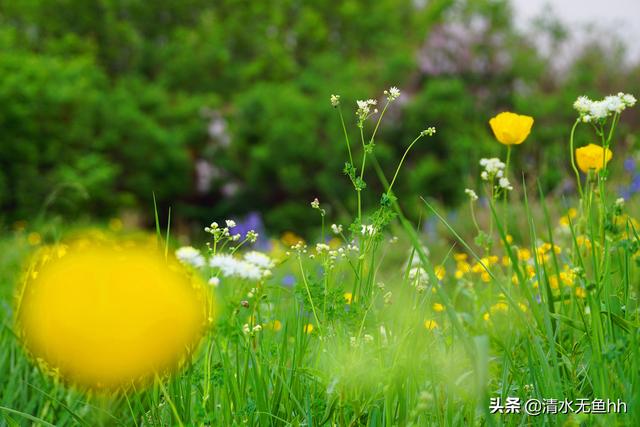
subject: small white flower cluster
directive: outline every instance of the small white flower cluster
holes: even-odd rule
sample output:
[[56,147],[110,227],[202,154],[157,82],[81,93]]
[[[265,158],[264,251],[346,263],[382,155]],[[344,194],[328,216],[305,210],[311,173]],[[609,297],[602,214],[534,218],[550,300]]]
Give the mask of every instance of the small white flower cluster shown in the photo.
[[318,209],[320,208],[320,204],[318,198],[314,198],[314,199],[310,204],[310,206],[314,209]]
[[245,254],[243,259],[239,259],[227,254],[218,254],[213,256],[209,261],[209,266],[218,269],[223,276],[228,277],[235,277],[247,280],[257,281],[271,276],[271,269],[274,265],[272,260],[267,255],[253,251]]
[[334,108],[339,106],[340,104],[340,95],[338,95],[332,94],[330,97],[330,102],[331,104]]
[[585,96],[579,96],[572,106],[577,110],[580,115],[581,120],[586,123],[596,121],[603,120],[615,113],[619,114],[627,108],[635,105],[636,99],[633,95],[620,92],[616,95],[610,95],[600,100],[595,101]]
[[387,98],[389,102],[393,101],[399,97],[400,95],[400,90],[396,87],[394,86],[389,89],[384,91],[384,94]]
[[361,234],[364,236],[373,236],[376,232],[377,231],[375,227],[372,225],[363,225],[365,224],[361,225]]
[[343,230],[343,229],[342,225],[340,225],[332,224],[331,227],[332,232],[335,234],[341,234]]
[[209,227],[205,227],[204,231],[210,234],[214,237],[214,241],[218,242],[222,240],[227,239],[231,241],[239,241],[241,237],[240,233],[232,235],[230,230],[236,226],[235,221],[231,220],[225,220],[225,227],[220,227],[217,222],[212,222]]
[[[356,114],[358,117],[360,122],[364,122],[370,115],[378,112],[377,108],[375,108],[377,101],[373,99],[366,100],[357,100],[357,109]],[[373,111],[370,110],[373,106]]]
[[424,130],[421,132],[421,136],[433,136],[436,132],[436,128],[434,127],[428,127],[428,128]]
[[181,247],[176,250],[175,253],[176,258],[182,263],[197,268],[202,268],[205,264],[205,259],[198,249],[191,246],[184,246],[186,247]]
[[493,182],[497,179],[497,186],[506,191],[514,190],[507,177],[504,176],[504,170],[506,166],[504,163],[497,158],[483,158],[480,160],[480,164],[484,169],[481,173],[481,180]]
[[249,324],[245,323],[242,328],[242,330],[245,335],[249,335],[252,336],[262,331],[263,327],[259,324],[258,324],[252,327],[249,326]]
[[414,267],[409,270],[409,274],[408,274],[411,285],[415,287],[418,292],[424,292],[427,288],[429,284],[429,277],[427,272],[421,267]]
[[467,188],[466,187],[465,191],[471,202],[474,202],[478,200],[478,196],[476,192],[474,190]]
[[[358,337],[352,336],[350,338],[350,346],[354,348],[358,347],[360,345],[360,341]],[[369,344],[369,343],[373,342],[374,339],[372,335],[368,334],[364,334],[361,341],[365,344]]]

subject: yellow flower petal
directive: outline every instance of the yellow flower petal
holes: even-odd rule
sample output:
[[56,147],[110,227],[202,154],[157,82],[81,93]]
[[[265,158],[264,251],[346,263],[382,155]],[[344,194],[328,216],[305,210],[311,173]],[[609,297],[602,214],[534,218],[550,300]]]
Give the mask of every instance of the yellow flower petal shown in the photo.
[[521,115],[510,112],[503,112],[490,119],[489,123],[496,138],[501,143],[507,145],[518,145],[525,141],[530,133],[534,120],[533,118],[529,116]]
[[165,260],[164,256],[152,248],[135,246],[119,247],[108,245],[89,244],[81,247],[70,247],[62,257],[49,257],[36,276],[25,283],[17,314],[18,331],[27,350],[35,360],[42,359],[51,371],[56,371],[69,382],[91,389],[115,388],[152,379],[155,373],[161,374],[177,368],[188,353],[195,348],[204,331],[207,320],[207,302],[204,289],[175,262]]
[[578,166],[584,173],[588,173],[590,169],[596,172],[601,170],[603,166],[607,164],[611,159],[613,155],[612,151],[607,148],[606,150],[601,146],[594,144],[590,144],[575,150],[576,160]]

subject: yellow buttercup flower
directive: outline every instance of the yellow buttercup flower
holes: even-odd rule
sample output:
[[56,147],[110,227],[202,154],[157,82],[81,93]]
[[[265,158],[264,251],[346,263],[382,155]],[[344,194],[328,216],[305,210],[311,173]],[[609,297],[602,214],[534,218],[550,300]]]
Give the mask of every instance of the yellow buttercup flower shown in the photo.
[[601,146],[594,144],[590,144],[575,150],[576,160],[578,166],[584,173],[588,173],[590,169],[598,172],[606,164],[610,161],[613,155],[612,151],[607,148],[606,150]]
[[168,260],[152,246],[129,242],[122,244],[89,242],[85,240],[67,246],[65,251],[58,251],[55,247],[40,252],[33,265],[37,273],[28,277],[21,290],[16,313],[17,330],[27,351],[35,360],[42,361],[46,369],[57,373],[68,382],[89,389],[114,389],[134,383],[140,385],[155,377],[175,370],[196,347],[208,321],[208,298],[204,287],[199,280],[188,274],[176,261]]
[[534,120],[533,118],[529,116],[521,115],[510,112],[503,112],[490,119],[489,123],[496,138],[499,142],[505,145],[518,145],[525,141],[530,133]]

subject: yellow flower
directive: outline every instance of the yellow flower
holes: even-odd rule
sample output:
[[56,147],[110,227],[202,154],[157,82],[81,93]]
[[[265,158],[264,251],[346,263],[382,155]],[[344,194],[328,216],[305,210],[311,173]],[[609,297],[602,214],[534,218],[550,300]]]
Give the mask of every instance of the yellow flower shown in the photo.
[[438,323],[434,320],[426,320],[424,323],[425,328],[429,330],[433,330],[439,327]]
[[611,160],[613,154],[611,150],[607,149],[595,144],[589,144],[589,145],[576,149],[575,153],[577,165],[584,173],[588,173],[590,169],[597,172],[607,163]]
[[274,320],[270,325],[273,330],[276,331],[276,332],[281,330],[282,328],[282,323],[278,320]]
[[177,369],[188,354],[195,349],[207,323],[209,306],[203,283],[191,276],[174,260],[168,260],[152,246],[129,242],[125,244],[84,242],[70,245],[64,254],[54,249],[40,252],[34,262],[39,274],[32,276],[24,283],[16,312],[17,329],[25,347],[34,360],[42,360],[51,371],[56,371],[69,382],[90,389],[114,389],[134,383],[141,384],[160,374]]
[[440,265],[437,265],[434,270],[436,277],[440,280],[441,280],[445,277],[446,273],[446,270],[444,266]]
[[352,293],[348,292],[346,293],[344,293],[343,296],[346,302],[346,304],[351,304],[353,298]]
[[314,329],[314,325],[310,323],[309,323],[305,325],[304,325],[303,329],[305,333],[310,334],[312,333]]
[[530,133],[534,120],[531,116],[520,115],[510,112],[502,112],[490,120],[489,123],[497,140],[504,145],[515,145],[523,143]]
[[582,299],[586,298],[587,294],[585,289],[581,287],[577,287],[575,290],[575,293],[577,297]]
[[445,308],[443,304],[439,303],[434,303],[433,306],[433,310],[436,312],[440,312],[444,311]]

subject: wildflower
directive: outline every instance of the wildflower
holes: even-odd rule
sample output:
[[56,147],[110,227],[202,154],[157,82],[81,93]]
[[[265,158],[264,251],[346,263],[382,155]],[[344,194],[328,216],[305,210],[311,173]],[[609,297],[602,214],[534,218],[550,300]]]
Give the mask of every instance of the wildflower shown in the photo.
[[364,334],[363,337],[365,343],[369,343],[373,342],[374,339],[372,335],[368,334]]
[[17,328],[23,343],[35,360],[41,359],[48,370],[54,370],[71,383],[92,389],[115,389],[153,378],[154,373],[175,370],[197,344],[204,330],[207,310],[206,291],[199,280],[188,273],[175,261],[168,259],[153,246],[138,242],[126,247],[114,243],[96,243],[70,245],[64,256],[38,260],[37,277],[30,276],[23,286],[21,308],[17,315]]
[[237,259],[230,255],[222,254],[218,254],[209,259],[209,265],[214,268],[218,268],[223,275],[227,277],[236,277],[248,280],[256,281],[262,279],[264,276],[264,269],[250,262]]
[[503,112],[492,118],[489,123],[496,138],[499,142],[505,145],[514,145],[521,144],[527,138],[530,133],[534,120],[531,116],[520,115],[510,112]]
[[625,203],[625,199],[622,197],[618,198],[617,198],[615,202],[615,206],[616,208],[621,209],[623,208]]
[[310,334],[312,333],[314,329],[314,325],[310,323],[309,323],[305,325],[304,324],[303,330],[305,333]]
[[247,233],[246,238],[250,243],[255,243],[257,240],[259,236],[259,234],[253,230],[251,230]]
[[376,231],[376,228],[372,225],[362,225],[361,228],[361,232],[363,236],[369,235],[370,236],[374,235]]
[[278,330],[279,332],[282,328],[282,324],[279,320],[275,320],[271,323],[270,328],[277,332]]
[[421,132],[421,136],[433,136],[436,132],[436,128],[434,127],[428,127],[428,128],[424,130]]
[[590,169],[597,172],[610,161],[613,155],[612,151],[607,148],[606,149],[596,144],[590,144],[575,150],[577,166],[585,173],[588,173]]
[[514,190],[510,183],[508,179],[509,178],[503,177],[499,179],[498,183],[501,188],[508,191]]
[[434,268],[435,273],[435,276],[440,280],[441,280],[445,277],[446,273],[446,270],[444,266],[440,265],[439,265]]
[[199,268],[205,266],[205,259],[202,255],[199,250],[191,246],[179,247],[175,252],[175,255],[178,260],[184,264],[189,265],[193,267]]
[[219,286],[220,282],[220,280],[218,277],[214,276],[215,277],[211,277],[208,281],[208,284],[215,287]]
[[244,254],[244,260],[258,267],[266,270],[273,268],[275,264],[271,258],[267,255],[263,253],[256,251],[251,251]]
[[256,325],[252,328],[252,330],[254,333],[261,332],[262,330],[262,325],[258,324]]
[[434,303],[432,307],[435,312],[440,312],[444,311],[445,308],[443,304],[439,303]]
[[487,182],[495,177],[502,178],[504,174],[505,164],[497,158],[482,158],[479,163],[485,170],[481,173],[481,178]]
[[334,108],[339,106],[340,104],[340,95],[338,95],[332,94],[330,97],[330,102],[331,104]]
[[424,324],[425,328],[429,330],[433,330],[439,327],[438,323],[434,320],[425,320]]
[[338,234],[342,233],[343,228],[342,225],[331,224],[331,229],[334,234]]
[[[371,107],[377,106],[377,101],[372,99],[366,100],[357,100],[357,109],[356,114],[361,122],[367,119],[371,113]],[[373,113],[377,113],[377,109],[374,109]]]
[[587,294],[585,289],[581,287],[576,287],[575,292],[576,297],[583,299],[586,298]]
[[228,228],[232,228],[236,227],[236,222],[233,220],[229,220],[229,219],[225,221],[226,225]]
[[478,200],[478,196],[476,192],[473,190],[468,188],[464,190],[465,192],[465,194],[467,194],[470,200],[470,201],[474,202]]
[[314,198],[314,199],[310,204],[313,209],[319,209],[320,207],[318,198]]
[[394,86],[387,90],[384,91],[384,95],[387,96],[388,101],[393,101],[399,97],[400,95],[400,90],[396,87]]
[[392,299],[393,295],[391,291],[386,292],[383,297],[384,304],[388,305],[392,303]]
[[348,305],[352,303],[352,299],[353,299],[352,293],[348,292],[346,293],[344,293],[343,296],[345,300]]
[[612,114],[619,114],[627,108],[635,105],[636,101],[635,96],[621,92],[616,95],[610,95],[601,100],[594,101],[585,96],[581,96],[574,102],[573,106],[579,114],[582,121],[587,123],[596,120],[604,120]]

